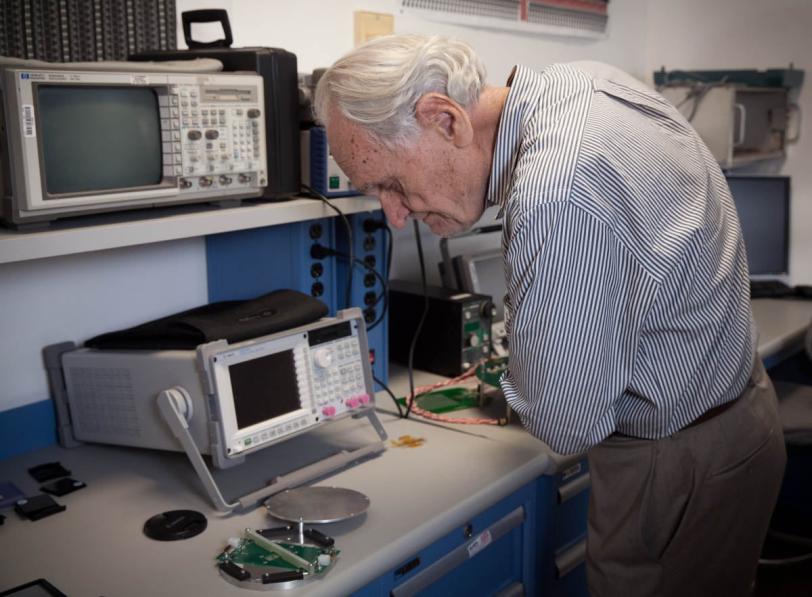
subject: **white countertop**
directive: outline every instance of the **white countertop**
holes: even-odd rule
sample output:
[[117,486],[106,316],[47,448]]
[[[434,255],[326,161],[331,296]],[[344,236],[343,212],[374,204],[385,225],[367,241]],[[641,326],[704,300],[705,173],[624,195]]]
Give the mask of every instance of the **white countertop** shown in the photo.
[[765,360],[784,353],[796,350],[801,346],[808,327],[812,324],[812,300],[764,299],[757,299],[752,302],[752,307],[759,334],[758,344],[760,353]]
[[[0,479],[10,479],[27,494],[37,494],[39,485],[25,472],[29,466],[57,460],[73,472],[73,477],[88,483],[86,488],[57,499],[68,511],[34,522],[20,519],[14,512],[6,509],[7,520],[0,530],[0,591],[43,576],[67,595],[102,595],[126,597],[194,595],[198,596],[245,595],[244,590],[221,580],[213,562],[230,537],[239,536],[245,527],[261,529],[280,525],[260,507],[243,514],[224,516],[215,512],[185,456],[157,451],[88,445],[73,449],[51,447],[0,462]],[[496,429],[484,437],[382,414],[382,420],[391,439],[406,434],[426,440],[420,447],[390,447],[381,455],[362,462],[317,484],[352,488],[370,497],[369,511],[357,519],[316,527],[335,539],[341,555],[334,569],[323,578],[290,592],[297,595],[343,595],[352,592],[399,565],[410,556],[544,473],[550,463],[539,443],[518,427]],[[196,538],[176,542],[156,542],[142,535],[142,526],[149,517],[170,509],[194,509],[206,514],[209,528]],[[308,434],[257,453],[273,460],[296,461],[305,440],[344,447],[375,438],[367,421],[345,420],[323,429],[336,428],[314,439]],[[251,463],[267,471],[259,460]]]

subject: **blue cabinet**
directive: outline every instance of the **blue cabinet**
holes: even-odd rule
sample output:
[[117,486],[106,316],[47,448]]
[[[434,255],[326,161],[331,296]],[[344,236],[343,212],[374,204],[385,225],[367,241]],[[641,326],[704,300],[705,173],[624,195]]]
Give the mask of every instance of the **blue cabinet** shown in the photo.
[[556,475],[546,475],[523,487],[418,552],[407,556],[399,566],[355,593],[356,597],[420,595],[430,596],[477,595],[547,595],[559,597],[588,597],[584,562],[589,479],[585,460]]
[[539,516],[548,516],[550,520],[548,533],[538,538],[536,560],[539,571],[539,594],[560,597],[587,597],[585,556],[586,550],[586,520],[589,502],[589,475],[587,461],[583,459],[555,475],[540,477],[537,483]]

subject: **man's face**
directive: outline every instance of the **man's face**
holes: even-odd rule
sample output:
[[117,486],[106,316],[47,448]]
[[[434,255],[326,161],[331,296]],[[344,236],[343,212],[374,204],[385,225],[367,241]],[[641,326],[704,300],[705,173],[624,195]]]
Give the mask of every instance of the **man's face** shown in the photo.
[[491,163],[474,146],[459,147],[432,127],[425,128],[404,148],[389,149],[374,140],[357,124],[344,117],[338,110],[333,109],[327,129],[328,141],[332,155],[357,189],[378,198],[389,222],[396,228],[404,228],[408,217],[422,220],[436,235],[449,236],[472,227],[479,219],[484,209],[484,197]]

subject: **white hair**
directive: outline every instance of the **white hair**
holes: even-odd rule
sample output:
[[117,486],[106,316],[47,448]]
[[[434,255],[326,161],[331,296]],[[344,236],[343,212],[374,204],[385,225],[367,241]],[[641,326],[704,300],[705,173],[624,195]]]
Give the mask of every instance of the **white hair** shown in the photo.
[[465,108],[475,103],[485,82],[486,72],[483,64],[470,46],[461,41],[435,36],[429,37],[417,35],[392,35],[375,39],[355,49],[341,58],[327,70],[318,82],[314,104],[315,117],[326,126],[331,106],[337,107],[345,117],[360,124],[375,138],[386,146],[402,144],[413,138],[420,129],[415,117],[415,104],[425,93],[435,92],[444,94]]

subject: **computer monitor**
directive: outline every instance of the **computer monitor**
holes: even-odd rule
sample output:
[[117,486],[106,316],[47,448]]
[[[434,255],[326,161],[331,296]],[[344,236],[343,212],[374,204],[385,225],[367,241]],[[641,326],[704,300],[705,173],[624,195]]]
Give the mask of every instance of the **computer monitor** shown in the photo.
[[788,274],[789,250],[790,178],[782,176],[728,176],[727,179],[739,217],[747,253],[748,265],[751,276],[778,275]]
[[503,301],[506,290],[503,256],[500,250],[495,250],[474,254],[464,254],[454,258],[456,269],[462,289],[467,291],[491,296],[496,310],[494,321],[502,321],[504,317],[504,305]]

